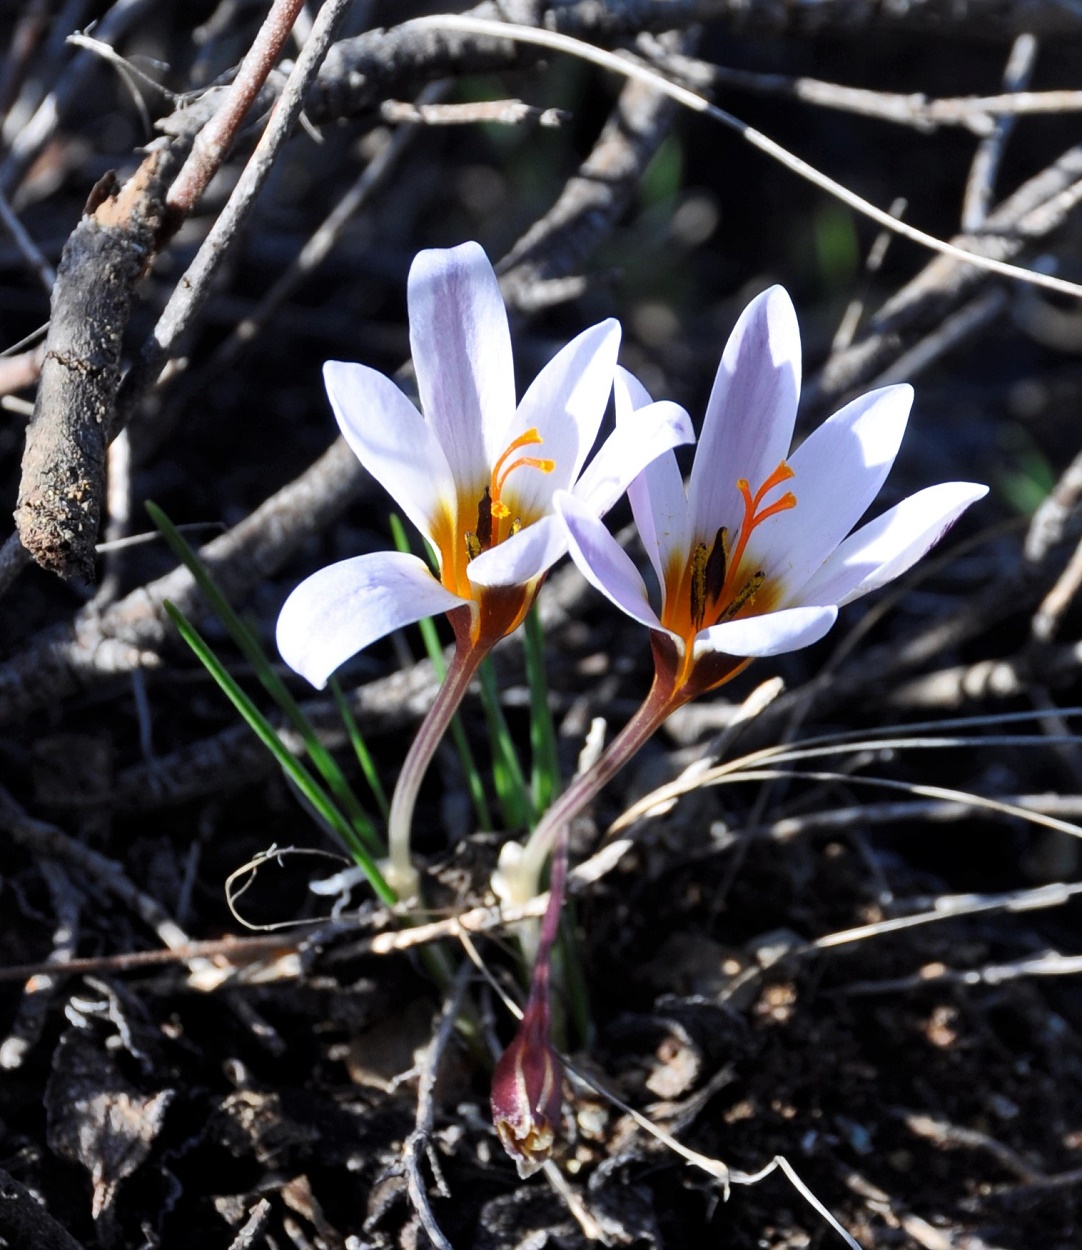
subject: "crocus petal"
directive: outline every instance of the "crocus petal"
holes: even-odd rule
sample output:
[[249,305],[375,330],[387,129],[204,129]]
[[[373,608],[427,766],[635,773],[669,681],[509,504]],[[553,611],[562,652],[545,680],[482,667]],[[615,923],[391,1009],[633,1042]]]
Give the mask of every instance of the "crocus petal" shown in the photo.
[[524,395],[511,428],[507,432],[505,446],[530,429],[536,429],[542,441],[539,446],[523,449],[525,454],[554,462],[551,472],[543,472],[524,467],[510,473],[503,496],[513,514],[529,520],[546,511],[556,490],[571,488],[594,443],[611,391],[620,336],[620,324],[611,318],[580,333],[543,368]]
[[951,482],[927,488],[909,497],[847,538],[799,593],[799,598],[806,603],[846,603],[886,584],[906,571],[938,541],[969,506],[987,494],[987,486],[964,482]]
[[444,452],[419,412],[390,379],[362,364],[330,361],[324,365],[324,378],[330,402],[343,435],[358,459],[396,501],[417,528],[431,540],[432,521],[441,504],[453,505],[456,497],[453,478]]
[[456,481],[465,489],[479,492],[488,478],[489,457],[486,450],[499,441],[515,413],[515,389],[511,343],[505,308],[493,269],[480,245],[471,242],[449,250],[428,250],[418,253],[409,273],[408,296],[411,347],[422,408],[445,452]]
[[585,578],[620,609],[650,629],[662,629],[660,621],[649,605],[646,586],[631,560],[592,511],[568,492],[561,492],[553,498],[553,507],[566,526],[570,554]]
[[332,673],[351,656],[393,630],[420,619],[461,606],[464,601],[443,587],[419,558],[402,553],[381,551],[332,564],[306,579],[288,596],[277,623],[277,648],[288,665],[320,689]]
[[548,514],[479,555],[469,563],[467,571],[470,582],[476,587],[510,586],[524,584],[539,576],[567,551],[566,530],[556,516]]
[[[665,570],[671,561],[685,562],[690,548],[689,514],[685,487],[675,456],[663,453],[651,461],[629,486],[627,492],[639,534],[663,591],[666,584]],[[614,383],[614,398],[618,431],[623,426],[633,427],[633,418],[636,411],[651,405],[653,401],[644,387],[629,371],[618,367]]]
[[573,493],[600,516],[605,514],[649,464],[675,447],[693,441],[694,435],[689,415],[678,405],[669,401],[660,401],[638,409],[620,421],[576,483]]
[[858,521],[878,493],[895,459],[907,422],[913,396],[910,385],[898,385],[880,389],[857,398],[818,427],[788,460],[795,476],[786,484],[796,496],[797,506],[769,518],[754,532],[748,547],[748,564],[762,569],[768,580],[778,579],[789,602],[803,600],[801,589]]
[[837,609],[834,605],[791,608],[722,623],[701,631],[695,638],[694,654],[697,658],[709,652],[718,652],[733,656],[768,657],[796,650],[818,641],[829,631],[837,617]]
[[745,476],[755,489],[786,456],[790,447],[800,391],[801,359],[799,329],[791,300],[783,288],[775,285],[752,301],[743,312],[726,344],[706,411],[688,489],[692,535],[711,541],[722,524],[732,528],[739,523],[743,511],[736,480]]

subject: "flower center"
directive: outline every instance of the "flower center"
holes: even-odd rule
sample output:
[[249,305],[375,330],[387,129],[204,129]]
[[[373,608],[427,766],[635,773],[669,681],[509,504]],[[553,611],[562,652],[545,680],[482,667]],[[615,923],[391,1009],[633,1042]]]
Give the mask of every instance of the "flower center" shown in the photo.
[[677,600],[677,612],[687,611],[691,637],[704,628],[732,619],[752,605],[765,580],[764,571],[757,570],[748,574],[741,566],[751,534],[764,520],[796,506],[797,499],[791,490],[773,502],[763,506],[768,495],[794,476],[792,469],[783,460],[753,495],[747,478],[738,479],[737,486],[743,499],[744,513],[735,543],[731,547],[727,527],[719,528],[711,545],[701,540],[692,549]]
[[512,519],[505,533],[501,533],[501,523],[511,517],[511,510],[503,500],[502,496],[507,480],[514,470],[525,467],[533,468],[543,473],[551,473],[555,467],[554,460],[519,454],[524,448],[540,445],[543,441],[537,429],[530,428],[510,443],[493,465],[490,479],[478,503],[476,528],[465,533],[467,559],[471,560],[521,528],[521,519],[516,516]]

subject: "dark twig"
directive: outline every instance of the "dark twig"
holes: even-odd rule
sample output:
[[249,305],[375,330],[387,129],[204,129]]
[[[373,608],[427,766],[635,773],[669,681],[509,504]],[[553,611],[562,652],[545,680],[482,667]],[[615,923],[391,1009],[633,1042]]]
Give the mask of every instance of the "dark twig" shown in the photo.
[[534,311],[552,302],[547,296],[553,281],[576,274],[588,256],[613,229],[634,193],[643,172],[673,124],[676,106],[645,84],[629,81],[625,85],[616,104],[588,158],[564,187],[554,206],[519,239],[499,266],[502,287],[509,302],[523,312]]
[[420,1172],[421,1151],[427,1151],[441,1189],[446,1190],[430,1148],[436,1109],[436,1087],[442,1058],[450,1042],[472,969],[468,961],[462,962],[443,1008],[438,1028],[426,1052],[419,1082],[415,1126],[403,1146],[402,1165],[405,1172],[410,1200],[425,1232],[438,1250],[453,1250],[436,1221],[431,1209],[425,1184]]
[[27,432],[15,523],[22,543],[38,564],[62,576],[92,579],[105,476],[105,457],[114,399],[120,376],[122,340],[136,285],[154,253],[162,226],[161,199],[171,168],[167,153],[160,149],[149,156],[121,190],[108,178],[94,190],[86,212],[65,246],[52,295],[52,314],[33,417]]
[[235,242],[278,155],[296,125],[307,92],[333,40],[334,33],[352,0],[326,0],[319,12],[310,35],[289,76],[269,120],[226,205],[210,229],[191,265],[175,288],[139,358],[126,377],[117,399],[117,424],[123,426],[139,398],[154,381],[204,305],[215,273]]
[[169,211],[184,217],[191,213],[206,187],[223,162],[252,105],[274,67],[303,5],[303,0],[275,0],[243,60],[225,99],[212,119],[199,131],[186,161],[168,192],[166,202]]
[[[186,570],[179,569],[129,594],[102,614],[85,608],[72,624],[40,637],[24,652],[0,666],[0,720],[17,717],[76,691],[142,667],[158,665],[158,652],[172,632],[161,604],[168,598],[188,614],[199,611],[194,581]],[[204,547],[201,554],[229,597],[236,598],[280,566],[311,535],[322,531],[356,496],[364,480],[364,472],[341,438],[297,480],[287,485],[232,530]]]
[[[804,393],[803,401],[809,411],[818,412],[835,403],[839,397],[877,377],[920,337],[937,327],[944,317],[990,279],[989,275],[949,257],[936,257],[887,302],[852,346],[831,356]],[[1014,257],[1061,225],[1082,200],[1082,144],[1065,151],[1059,158],[1012,193],[986,219],[979,235],[960,237],[953,241],[973,251],[999,258]]]
[[8,232],[22,255],[31,271],[35,273],[47,293],[51,293],[56,280],[56,273],[29,234],[13,210],[6,196],[0,191],[0,222]]
[[4,1170],[0,1168],[0,1237],[6,1245],[14,1247],[33,1247],[37,1250],[83,1250],[83,1246],[58,1223],[34,1195]]
[[[0,192],[10,195],[54,134],[58,125],[78,103],[86,87],[87,79],[99,63],[97,54],[81,50],[58,76],[56,86],[42,102],[28,122],[15,134],[9,151],[0,166]],[[96,25],[95,34],[99,41],[112,43],[118,40],[139,21],[157,0],[117,0]]]
[[[982,225],[990,207],[995,181],[1006,144],[1015,124],[1015,116],[1008,114],[997,118],[990,132],[982,140],[974,157],[966,187],[961,223],[963,231],[974,231]],[[1033,70],[1038,46],[1035,38],[1029,33],[1016,37],[1003,77],[1004,90],[1008,93],[1020,92],[1028,83]]]

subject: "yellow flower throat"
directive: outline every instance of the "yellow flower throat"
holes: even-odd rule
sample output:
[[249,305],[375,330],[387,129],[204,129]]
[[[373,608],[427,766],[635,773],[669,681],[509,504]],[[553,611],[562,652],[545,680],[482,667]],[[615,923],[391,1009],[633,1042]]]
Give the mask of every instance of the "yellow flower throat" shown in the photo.
[[750,613],[764,586],[766,576],[761,569],[748,573],[740,568],[753,530],[768,518],[796,506],[796,496],[790,491],[763,508],[763,501],[769,493],[794,476],[792,469],[783,460],[753,495],[747,478],[738,479],[737,486],[743,499],[744,515],[735,544],[731,546],[727,526],[720,527],[710,544],[701,539],[691,548],[686,564],[667,570],[666,583],[676,591],[666,596],[663,624],[683,639],[689,652],[695,635],[703,629]]

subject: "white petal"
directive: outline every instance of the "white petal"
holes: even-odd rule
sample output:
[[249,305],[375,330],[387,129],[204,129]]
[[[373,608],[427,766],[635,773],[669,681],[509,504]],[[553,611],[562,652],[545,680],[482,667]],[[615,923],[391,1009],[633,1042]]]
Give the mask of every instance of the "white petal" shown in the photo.
[[789,608],[719,624],[700,632],[695,638],[694,653],[696,657],[713,651],[735,656],[766,657],[793,651],[812,644],[825,636],[836,620],[837,607],[825,606]]
[[343,436],[361,463],[383,486],[422,533],[431,540],[431,521],[441,503],[453,506],[456,498],[453,480],[444,452],[417,409],[388,377],[362,364],[328,361],[322,369],[329,399]]
[[567,541],[565,528],[555,515],[550,514],[529,525],[478,556],[469,563],[467,573],[473,586],[484,587],[522,585],[541,575],[567,551]]
[[876,390],[854,400],[817,428],[788,461],[795,475],[785,486],[796,495],[797,506],[767,519],[751,536],[748,560],[783,585],[787,601],[802,600],[801,589],[854,526],[877,495],[893,463],[905,429],[913,396],[910,385],[897,385]]
[[611,319],[585,330],[558,352],[539,374],[525,394],[503,446],[529,429],[536,429],[542,440],[541,445],[524,449],[523,454],[554,461],[554,469],[549,474],[525,466],[510,473],[503,497],[515,516],[532,517],[547,511],[554,491],[572,487],[593,445],[610,396],[620,338],[620,324]]
[[886,584],[906,571],[942,538],[966,508],[987,494],[987,487],[966,482],[951,482],[927,488],[909,497],[847,538],[799,593],[800,600],[807,603],[845,603]]
[[631,482],[652,462],[675,447],[693,441],[694,435],[689,415],[678,405],[669,401],[659,401],[626,414],[603,444],[574,487],[574,494],[600,516],[604,515],[628,488]]
[[660,621],[649,605],[646,586],[631,560],[592,511],[568,492],[560,492],[553,500],[554,509],[566,525],[570,554],[586,579],[619,608],[633,618],[652,629],[662,629]]
[[743,312],[726,344],[706,411],[688,489],[692,536],[711,541],[722,524],[733,530],[742,517],[741,499],[736,482],[747,477],[754,491],[786,456],[790,448],[800,391],[801,359],[799,329],[793,304],[784,289],[775,285],[752,301]]
[[513,359],[507,317],[494,271],[479,244],[470,242],[449,250],[426,250],[417,254],[409,273],[408,291],[411,347],[423,411],[444,450],[457,483],[466,490],[480,492],[489,476],[486,447],[500,438],[511,421],[515,406]]
[[[639,534],[661,586],[664,604],[665,569],[671,558],[686,564],[690,548],[688,507],[684,485],[676,458],[671,454],[662,454],[650,462],[628,487],[628,495]],[[641,383],[626,369],[618,368],[614,384],[617,429],[630,424],[636,410],[650,405],[653,401]]]
[[331,674],[350,657],[393,630],[420,619],[459,607],[464,601],[443,587],[419,558],[404,553],[383,552],[364,555],[330,565],[305,580],[288,596],[277,622],[277,648],[287,664],[317,687],[323,687]]

